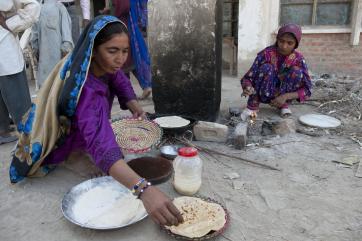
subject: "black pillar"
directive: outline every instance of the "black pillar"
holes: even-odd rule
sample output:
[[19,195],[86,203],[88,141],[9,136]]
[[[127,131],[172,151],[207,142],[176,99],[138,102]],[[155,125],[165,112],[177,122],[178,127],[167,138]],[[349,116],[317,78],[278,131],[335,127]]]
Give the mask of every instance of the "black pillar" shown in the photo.
[[162,114],[168,114],[187,115],[202,120],[212,121],[216,119],[219,111],[221,96],[221,78],[222,4],[222,0],[185,0],[181,1],[159,0],[154,0],[149,2],[149,44],[151,56],[153,76],[153,98],[156,112]]

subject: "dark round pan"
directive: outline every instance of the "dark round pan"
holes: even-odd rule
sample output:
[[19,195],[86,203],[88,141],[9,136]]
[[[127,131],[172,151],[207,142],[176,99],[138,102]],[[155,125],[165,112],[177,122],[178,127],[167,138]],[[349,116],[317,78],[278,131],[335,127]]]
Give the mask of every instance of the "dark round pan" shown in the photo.
[[162,127],[164,134],[169,135],[181,135],[185,133],[186,131],[190,130],[192,131],[194,125],[197,124],[197,120],[191,117],[185,115],[169,114],[149,114],[147,115],[149,119],[153,120],[159,117],[173,116],[177,116],[181,117],[190,121],[190,123],[186,126],[174,128],[164,127]]
[[159,184],[167,181],[171,176],[173,172],[173,168],[172,163],[170,160],[160,157],[155,157],[146,156],[138,158],[132,160],[127,163],[138,175],[145,178],[153,184]]

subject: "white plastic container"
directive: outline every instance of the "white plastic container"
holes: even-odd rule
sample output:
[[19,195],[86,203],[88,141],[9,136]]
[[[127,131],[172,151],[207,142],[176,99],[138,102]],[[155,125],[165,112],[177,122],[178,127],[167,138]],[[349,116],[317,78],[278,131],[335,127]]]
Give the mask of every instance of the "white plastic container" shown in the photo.
[[200,189],[202,182],[202,161],[198,155],[197,149],[190,147],[183,147],[178,150],[178,155],[173,162],[174,172],[174,177],[173,186],[177,192],[183,195],[192,195],[196,193]]

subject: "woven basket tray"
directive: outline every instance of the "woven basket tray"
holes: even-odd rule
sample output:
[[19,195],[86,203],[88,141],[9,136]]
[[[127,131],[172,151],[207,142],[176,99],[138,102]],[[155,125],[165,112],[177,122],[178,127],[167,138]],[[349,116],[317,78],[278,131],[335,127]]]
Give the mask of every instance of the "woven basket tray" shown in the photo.
[[159,143],[162,137],[162,129],[154,122],[149,120],[129,119],[122,119],[112,123],[112,127],[115,134],[117,142],[123,151],[129,153],[140,153],[149,151],[152,148]]
[[172,233],[170,230],[164,227],[161,228],[168,234],[178,240],[200,241],[211,239],[216,237],[225,232],[225,231],[228,227],[230,222],[230,216],[228,211],[225,207],[224,205],[223,205],[219,202],[211,198],[197,195],[196,195],[192,197],[194,197],[202,199],[204,201],[218,204],[224,209],[225,213],[225,217],[226,221],[223,227],[219,230],[210,232],[204,236],[197,238],[191,238]]

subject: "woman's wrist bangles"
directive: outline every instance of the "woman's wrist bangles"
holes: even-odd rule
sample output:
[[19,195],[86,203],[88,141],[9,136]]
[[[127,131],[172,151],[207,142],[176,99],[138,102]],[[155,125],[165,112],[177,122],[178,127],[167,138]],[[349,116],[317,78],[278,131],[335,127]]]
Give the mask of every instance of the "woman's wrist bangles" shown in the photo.
[[141,188],[137,197],[139,200],[141,196],[146,189],[152,185],[151,182],[147,182],[146,185],[145,185]]
[[146,180],[145,178],[141,178],[133,187],[131,191],[133,195],[138,196],[139,190],[142,183],[146,181]]
[[133,195],[137,196],[138,200],[139,199],[141,195],[148,187],[152,185],[150,182],[146,181],[146,179],[145,178],[141,178],[133,187],[131,191]]

